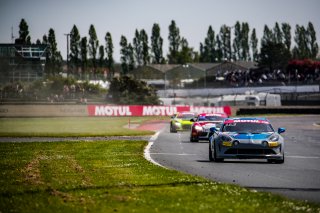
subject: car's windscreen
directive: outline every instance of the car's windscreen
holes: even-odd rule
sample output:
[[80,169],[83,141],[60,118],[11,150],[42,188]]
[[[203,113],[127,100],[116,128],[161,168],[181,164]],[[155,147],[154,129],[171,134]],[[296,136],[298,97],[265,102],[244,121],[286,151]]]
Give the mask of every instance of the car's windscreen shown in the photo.
[[223,120],[223,118],[219,116],[199,116],[198,121],[219,121]]
[[238,123],[234,122],[236,123],[228,123],[224,124],[222,128],[222,132],[229,132],[248,133],[257,133],[268,132],[272,132],[274,131],[271,125],[270,124],[262,123],[254,123],[250,122]]
[[193,118],[194,118],[194,114],[180,114],[176,117],[183,120],[189,120]]

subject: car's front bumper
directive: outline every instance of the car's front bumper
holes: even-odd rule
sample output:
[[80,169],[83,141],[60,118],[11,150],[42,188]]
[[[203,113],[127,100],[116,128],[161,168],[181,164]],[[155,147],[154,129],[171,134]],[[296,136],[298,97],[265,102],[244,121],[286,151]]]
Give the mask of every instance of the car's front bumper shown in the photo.
[[217,148],[217,156],[220,158],[232,159],[236,158],[241,159],[280,159],[278,160],[283,159],[283,154],[284,152],[282,144],[277,147],[272,148],[270,147],[266,147],[262,145],[252,144],[241,144],[229,147],[225,146],[224,146],[220,144]]
[[180,124],[175,123],[174,126],[175,130],[178,131],[186,131],[191,129],[191,124],[184,124],[178,123]]
[[194,128],[191,133],[193,138],[195,138],[199,140],[209,140],[210,136],[214,133],[212,133],[211,134],[209,129],[198,130],[194,130]]

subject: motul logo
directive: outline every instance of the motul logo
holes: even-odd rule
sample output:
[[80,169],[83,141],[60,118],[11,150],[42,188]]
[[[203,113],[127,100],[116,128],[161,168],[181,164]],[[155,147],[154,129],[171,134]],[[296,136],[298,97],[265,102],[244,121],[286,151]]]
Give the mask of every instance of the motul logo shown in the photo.
[[144,106],[143,109],[143,116],[165,116],[172,115],[177,112],[177,111],[176,107],[162,106]]
[[170,116],[178,112],[184,112],[189,111],[199,113],[226,113],[230,115],[231,110],[229,106],[219,107],[203,107],[181,106],[150,106],[132,105],[128,106],[116,105],[88,105],[87,108],[89,116]]
[[202,113],[225,113],[224,108],[225,107],[197,107],[191,106],[190,109],[191,112],[194,112],[199,114]]
[[95,109],[95,116],[131,116],[132,114],[130,110],[129,106],[96,106]]

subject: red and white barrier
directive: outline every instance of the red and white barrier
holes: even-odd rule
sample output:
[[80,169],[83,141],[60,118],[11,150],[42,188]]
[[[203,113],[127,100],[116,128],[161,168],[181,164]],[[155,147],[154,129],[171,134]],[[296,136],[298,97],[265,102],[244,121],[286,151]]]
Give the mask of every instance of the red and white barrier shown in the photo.
[[131,105],[124,105],[126,106],[118,105],[88,105],[87,108],[89,116],[170,116],[178,112],[188,111],[198,113],[226,113],[228,116],[231,115],[231,106],[212,107],[192,106],[165,106]]

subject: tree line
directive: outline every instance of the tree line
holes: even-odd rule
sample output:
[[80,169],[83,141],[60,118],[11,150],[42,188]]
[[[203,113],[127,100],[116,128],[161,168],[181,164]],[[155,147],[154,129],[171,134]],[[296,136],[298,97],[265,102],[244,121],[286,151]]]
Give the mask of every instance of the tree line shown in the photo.
[[[289,61],[293,59],[316,59],[319,49],[313,24],[310,21],[306,26],[296,25],[295,30],[293,35],[294,45],[292,43],[292,36],[290,23],[277,23],[271,28],[265,24],[263,34],[259,44],[255,28],[250,29],[248,22],[241,22],[237,21],[234,26],[222,25],[217,33],[213,29],[211,25],[208,28],[204,41],[199,43],[199,51],[195,51],[194,48],[189,46],[187,39],[180,34],[180,30],[175,21],[173,19],[168,27],[169,31],[168,37],[169,45],[166,57],[163,53],[163,41],[159,24],[155,23],[153,25],[149,43],[149,37],[145,29],[135,30],[134,37],[131,43],[123,34],[120,39],[120,59],[122,76],[128,74],[132,70],[139,66],[150,64],[165,64],[210,63],[221,62],[226,60],[241,61],[253,61],[257,62],[260,68],[266,68],[270,70],[277,69],[285,69]],[[88,36],[81,36],[76,25],[74,25],[70,32],[70,44],[69,65],[71,74],[82,77],[89,73],[94,76],[108,70],[110,79],[114,76],[115,70],[115,61],[113,57],[114,47],[111,32],[106,32],[104,40],[101,44],[99,41],[93,24],[89,26]],[[55,74],[61,72],[62,62],[61,54],[59,50],[58,52],[54,29],[50,28],[47,35],[43,35],[42,42],[39,38],[35,44],[44,44],[48,45],[46,56],[47,60],[45,70],[47,74]],[[26,21],[22,19],[19,26],[19,37],[15,43],[31,44],[31,39]]]

